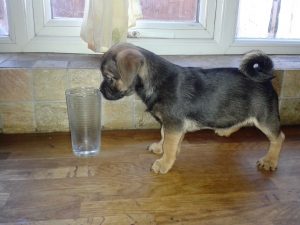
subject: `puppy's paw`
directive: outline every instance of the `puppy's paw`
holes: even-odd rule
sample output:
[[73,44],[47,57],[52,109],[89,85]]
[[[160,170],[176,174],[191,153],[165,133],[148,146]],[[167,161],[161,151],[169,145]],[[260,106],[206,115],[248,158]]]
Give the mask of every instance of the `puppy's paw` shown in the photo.
[[153,172],[159,174],[157,173],[165,174],[171,169],[172,165],[173,164],[167,164],[161,159],[159,159],[155,161],[152,166],[151,169]]
[[157,143],[153,143],[147,147],[147,150],[154,153],[158,155],[161,155],[163,152],[162,148],[162,144],[159,142]]
[[278,160],[266,158],[264,157],[260,159],[259,159],[256,164],[259,169],[262,169],[268,171],[275,171],[277,169],[278,161]]

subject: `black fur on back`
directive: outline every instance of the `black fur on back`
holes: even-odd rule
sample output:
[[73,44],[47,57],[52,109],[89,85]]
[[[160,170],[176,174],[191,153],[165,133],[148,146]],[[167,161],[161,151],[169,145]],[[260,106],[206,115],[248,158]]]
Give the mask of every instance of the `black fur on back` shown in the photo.
[[[180,129],[186,119],[192,120],[198,123],[200,127],[215,128],[227,128],[244,121],[251,117],[257,118],[262,123],[272,123],[274,120],[274,132],[277,132],[279,119],[277,95],[270,81],[272,77],[271,72],[273,65],[271,60],[267,57],[263,55],[254,56],[244,59],[240,68],[225,68],[205,69],[193,67],[182,67],[171,63],[159,56],[140,47],[140,50],[145,57],[147,66],[147,84],[137,75],[135,82],[135,90],[138,96],[143,100],[146,105],[148,110],[156,119],[167,127],[171,127],[175,129]],[[253,64],[258,64],[259,68],[255,69]],[[149,93],[149,88],[152,89]]]

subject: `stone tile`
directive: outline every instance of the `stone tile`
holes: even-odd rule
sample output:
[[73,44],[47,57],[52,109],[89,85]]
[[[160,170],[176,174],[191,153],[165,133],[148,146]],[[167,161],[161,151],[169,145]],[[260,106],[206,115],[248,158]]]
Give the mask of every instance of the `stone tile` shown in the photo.
[[33,103],[10,103],[6,104],[0,104],[0,113],[2,122],[2,129],[4,133],[24,133],[33,132],[35,131],[34,120],[34,116]]
[[42,59],[44,60],[55,61],[68,61],[74,58],[78,54],[66,53],[46,53],[44,54]]
[[299,70],[300,68],[300,58],[296,55],[279,55],[277,56],[272,56],[273,61],[274,63],[274,67],[275,69],[286,70]]
[[33,96],[32,95],[32,77],[30,73],[30,72],[23,70],[7,70],[3,69],[1,70],[0,71],[0,102],[17,101],[27,101],[32,100]]
[[[0,206],[1,208],[4,207],[8,200],[9,199],[10,193],[0,193]],[[8,154],[10,154],[9,152]]]
[[281,99],[280,106],[280,111],[281,123],[285,125],[293,125],[300,124],[300,98],[296,98],[294,99]]
[[68,68],[73,69],[95,69],[100,68],[100,62],[96,61],[91,61],[87,60],[89,61],[70,61],[68,65]]
[[0,56],[0,69],[1,67],[1,63],[5,62],[7,60],[5,58],[1,58]]
[[132,129],[134,128],[133,115],[133,101],[130,102],[126,101],[106,101],[108,102],[103,102],[102,107],[103,107],[102,112],[102,124],[104,129]]
[[98,56],[84,55],[80,55],[78,56],[76,55],[69,61],[68,68],[73,69],[71,68],[82,69],[86,68],[89,69],[100,69],[100,57]]
[[31,60],[6,60],[5,62],[1,63],[0,67],[5,68],[32,68],[32,67],[35,63],[37,61]]
[[8,57],[6,61],[1,64],[0,67],[19,68],[30,68],[34,65],[37,60],[40,60],[41,57],[39,55],[41,54],[33,53],[14,53],[16,54],[12,54],[5,56]]
[[100,62],[101,60],[101,58],[103,54],[72,54],[72,57],[70,59],[74,61],[96,61]]
[[274,74],[275,78],[272,81],[273,86],[279,97],[280,95],[281,97],[282,85],[283,81],[283,77],[284,71],[278,70],[274,72]]
[[69,129],[67,113],[67,107],[65,103],[61,102],[62,103],[36,103],[35,106],[35,111],[36,121],[37,131],[40,132],[47,132],[64,131],[68,131]]
[[135,128],[142,129],[153,129],[160,128],[160,124],[152,117],[150,113],[146,112],[146,107],[144,103],[140,100],[135,100],[135,116],[134,120],[135,124]]
[[282,97],[300,97],[300,71],[285,71],[284,77],[283,80]]
[[4,53],[5,54],[1,53],[0,56],[0,66],[1,68],[1,63],[11,58],[12,56],[12,54]]
[[65,100],[65,91],[68,87],[67,76],[67,71],[65,70],[33,70],[34,88],[35,100]]
[[92,87],[99,88],[100,86],[100,82],[102,81],[102,77],[100,73],[100,70],[92,69],[69,69],[68,71],[68,75],[71,82],[71,86],[72,88],[77,87]]
[[16,60],[23,61],[27,60],[36,61],[41,60],[41,58],[43,58],[45,54],[43,53],[18,53],[10,57],[10,60]]
[[34,63],[33,68],[47,68],[56,69],[63,68],[67,68],[68,64],[68,61],[64,61],[50,60],[39,60]]

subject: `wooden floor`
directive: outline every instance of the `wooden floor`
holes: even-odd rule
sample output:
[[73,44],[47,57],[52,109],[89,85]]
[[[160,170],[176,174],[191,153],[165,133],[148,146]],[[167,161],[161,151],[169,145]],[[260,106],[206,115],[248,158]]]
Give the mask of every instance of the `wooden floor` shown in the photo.
[[210,131],[203,131],[187,135],[183,143],[182,150],[172,170],[167,175],[157,175],[150,172],[150,165],[159,157],[144,150],[148,144],[159,139],[160,131],[115,131],[105,132],[102,137],[102,151],[97,158],[77,158],[72,155],[69,134],[50,134],[0,135],[0,224],[71,225],[87,224],[91,225],[172,224],[205,225],[300,225],[300,127],[284,127],[286,137],[278,170],[272,173],[258,171],[255,166],[256,160],[266,153],[268,141],[258,130],[247,128],[241,130],[229,138],[218,137]]

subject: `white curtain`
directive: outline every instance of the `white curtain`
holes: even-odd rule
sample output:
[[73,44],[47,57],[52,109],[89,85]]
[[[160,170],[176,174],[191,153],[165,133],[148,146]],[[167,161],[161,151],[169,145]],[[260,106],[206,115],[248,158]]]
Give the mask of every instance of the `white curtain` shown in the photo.
[[142,13],[140,4],[139,0],[85,0],[85,8],[83,22],[81,28],[81,38],[88,44],[88,48],[96,52],[104,52],[108,50],[111,46],[117,43],[126,41],[127,33],[129,27],[134,26],[137,19],[142,17]]

